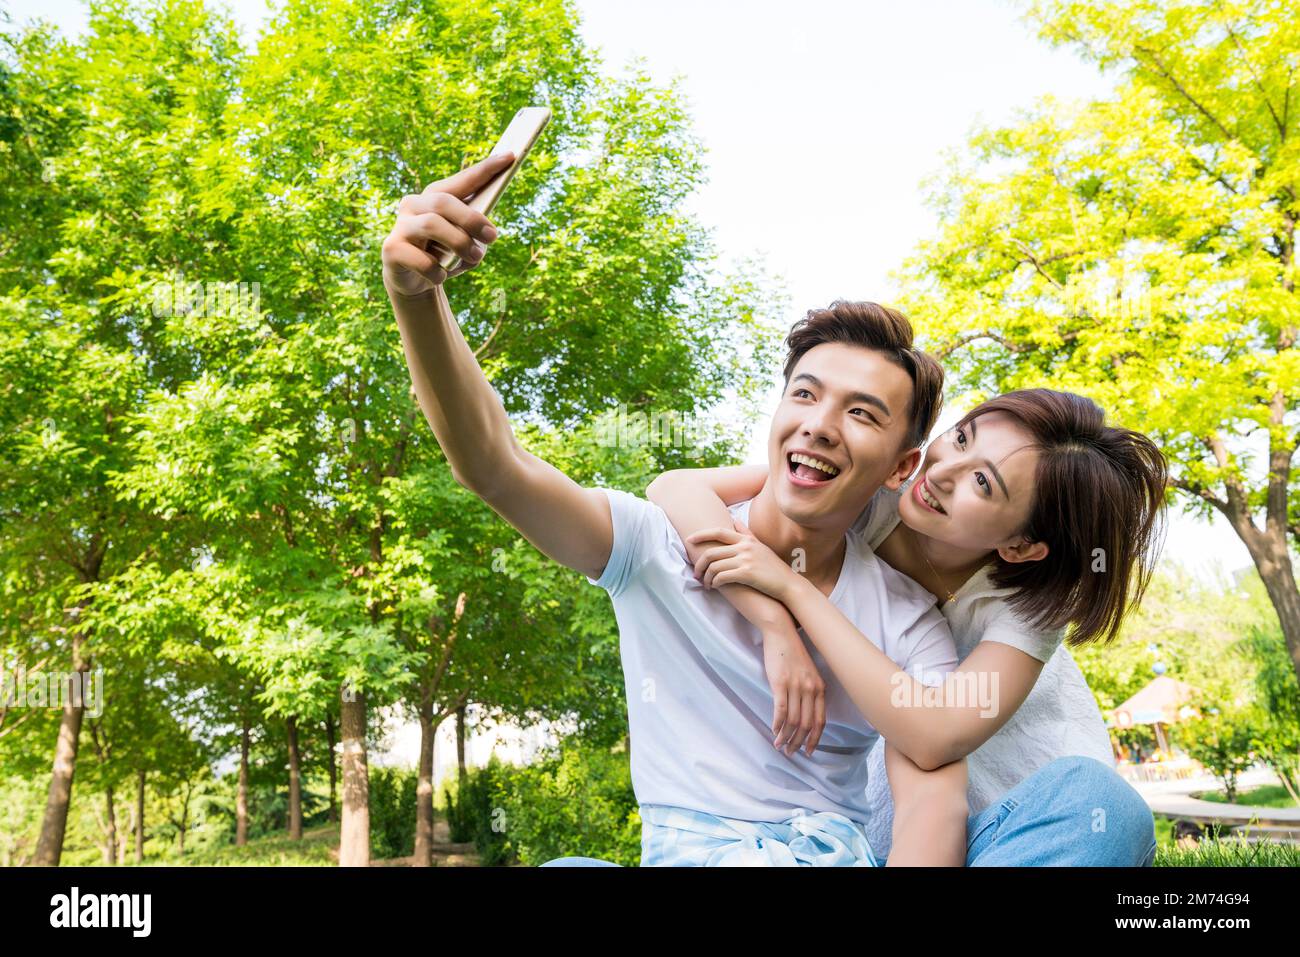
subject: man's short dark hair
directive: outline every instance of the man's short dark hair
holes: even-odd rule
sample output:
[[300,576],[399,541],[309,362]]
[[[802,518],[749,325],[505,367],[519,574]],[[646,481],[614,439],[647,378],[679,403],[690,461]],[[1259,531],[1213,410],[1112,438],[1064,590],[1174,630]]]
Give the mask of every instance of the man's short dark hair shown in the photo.
[[812,309],[794,325],[786,339],[788,353],[783,369],[786,386],[799,359],[815,346],[825,343],[843,343],[875,350],[909,373],[913,383],[913,392],[907,408],[909,423],[904,447],[921,446],[930,435],[942,405],[943,371],[937,360],[926,352],[913,348],[913,330],[909,318],[902,312],[873,302],[836,300],[826,309]]

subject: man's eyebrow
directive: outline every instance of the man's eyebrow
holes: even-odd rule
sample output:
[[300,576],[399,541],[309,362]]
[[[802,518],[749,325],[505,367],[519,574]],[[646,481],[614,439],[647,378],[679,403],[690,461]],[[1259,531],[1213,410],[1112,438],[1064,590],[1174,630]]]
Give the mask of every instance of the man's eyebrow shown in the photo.
[[[850,401],[874,406],[878,408],[887,416],[893,416],[885,402],[878,397],[864,392],[852,392],[848,397]],[[801,373],[793,377],[792,383],[804,379],[819,388],[823,387],[822,382],[810,373]]]
[[852,401],[876,406],[888,417],[892,417],[892,413],[882,399],[870,394],[861,392],[854,392],[849,396]]

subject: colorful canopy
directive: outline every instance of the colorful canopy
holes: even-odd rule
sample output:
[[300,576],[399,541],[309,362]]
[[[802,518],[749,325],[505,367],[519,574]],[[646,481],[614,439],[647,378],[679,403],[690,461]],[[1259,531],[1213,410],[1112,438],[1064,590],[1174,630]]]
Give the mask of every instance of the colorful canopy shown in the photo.
[[1194,695],[1195,689],[1184,682],[1163,675],[1157,677],[1113,710],[1114,724],[1122,728],[1140,724],[1174,723],[1187,716],[1189,709],[1181,707]]

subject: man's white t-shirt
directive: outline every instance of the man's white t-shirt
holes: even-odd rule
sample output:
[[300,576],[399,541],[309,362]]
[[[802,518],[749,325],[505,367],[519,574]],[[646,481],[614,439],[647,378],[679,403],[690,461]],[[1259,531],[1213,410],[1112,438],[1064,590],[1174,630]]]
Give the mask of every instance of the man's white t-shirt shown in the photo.
[[[951,628],[959,659],[964,660],[982,640],[1014,646],[1045,664],[1024,703],[992,737],[968,756],[968,805],[972,814],[979,813],[1023,780],[1056,758],[1071,755],[1089,756],[1113,767],[1114,757],[1100,709],[1069,649],[1063,643],[1064,629],[1042,630],[1020,617],[1008,600],[1013,590],[994,586],[985,567],[966,581],[942,610]],[[878,855],[887,855],[891,844],[893,801],[884,779],[883,747],[875,747],[870,756],[869,801],[874,812],[866,833],[871,846]],[[864,547],[877,548],[900,522],[898,504],[901,494],[884,488],[878,491],[853,527]]]
[[[826,725],[815,754],[787,756],[773,747],[772,696],[765,673],[760,633],[718,592],[697,582],[681,539],[660,507],[623,491],[604,489],[612,509],[613,549],[600,579],[588,579],[610,593],[619,627],[631,743],[631,777],[638,802],[682,807],[740,820],[782,822],[801,812],[837,812],[864,825],[870,815],[867,755],[880,736],[856,708],[817,650],[804,640],[826,683]],[[829,600],[897,665],[931,685],[956,666],[956,652],[948,626],[928,591],[881,561],[852,534],[847,534],[843,567]],[[732,515],[747,521],[749,501],[730,507]]]

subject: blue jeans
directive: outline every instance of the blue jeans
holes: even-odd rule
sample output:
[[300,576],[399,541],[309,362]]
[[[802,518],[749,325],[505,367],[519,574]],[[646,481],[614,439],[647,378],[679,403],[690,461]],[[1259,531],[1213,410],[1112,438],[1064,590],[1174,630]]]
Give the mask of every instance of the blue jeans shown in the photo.
[[[1142,797],[1112,769],[1091,757],[1071,756],[1056,759],[1016,785],[1002,799],[969,818],[966,866],[1151,866],[1156,850],[1153,816]],[[619,866],[610,862],[586,857],[565,857],[546,862],[543,866]]]

